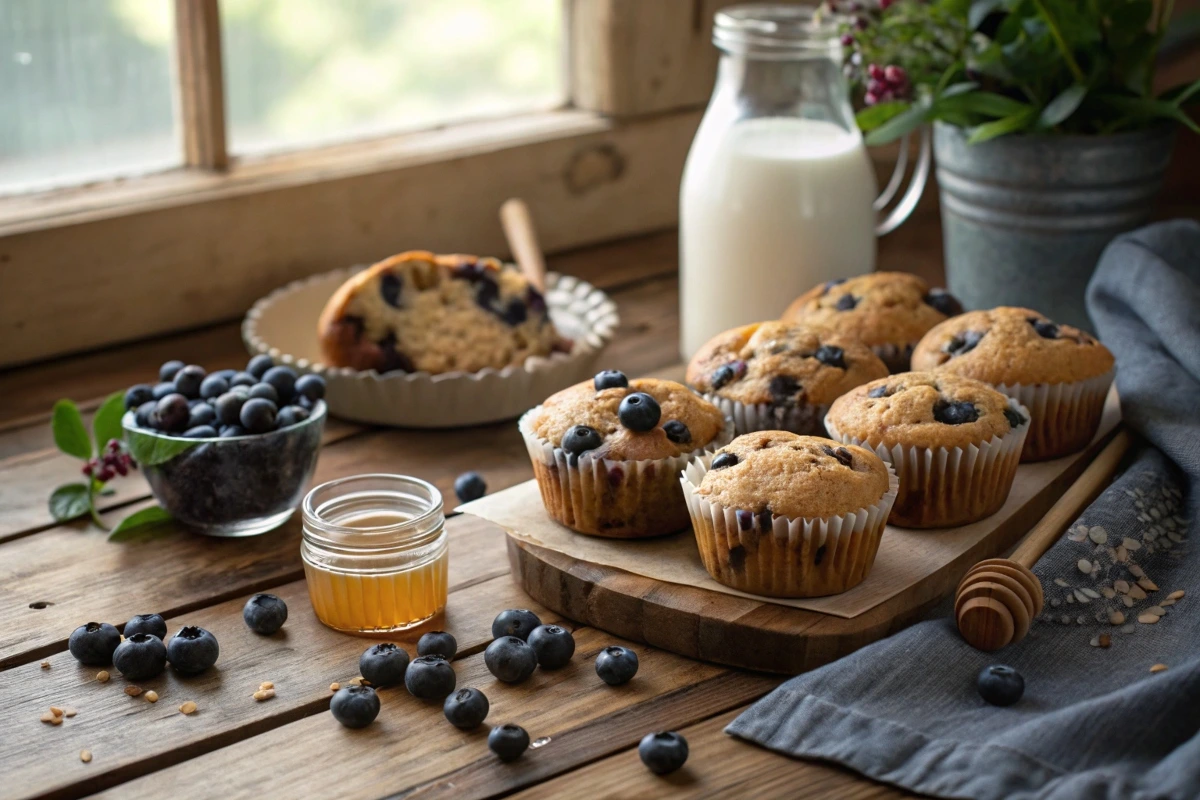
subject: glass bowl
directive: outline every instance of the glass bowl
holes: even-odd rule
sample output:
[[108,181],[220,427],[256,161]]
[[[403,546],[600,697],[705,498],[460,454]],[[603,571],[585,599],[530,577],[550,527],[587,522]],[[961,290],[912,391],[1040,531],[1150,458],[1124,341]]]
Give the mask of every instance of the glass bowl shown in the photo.
[[221,537],[243,537],[261,534],[279,527],[293,515],[314,472],[326,416],[326,404],[319,400],[306,421],[264,434],[225,438],[188,438],[139,427],[131,410],[122,419],[128,449],[143,472],[157,501],[177,521],[195,532]]

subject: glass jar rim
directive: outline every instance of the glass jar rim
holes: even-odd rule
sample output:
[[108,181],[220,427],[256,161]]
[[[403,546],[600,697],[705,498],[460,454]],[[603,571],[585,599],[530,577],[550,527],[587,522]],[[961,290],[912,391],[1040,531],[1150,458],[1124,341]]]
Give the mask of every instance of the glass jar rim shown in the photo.
[[850,18],[823,7],[774,3],[750,3],[729,7],[717,12],[714,18],[713,43],[723,50],[747,55],[782,56],[819,50],[826,51],[832,46],[840,47],[841,28],[851,22]]
[[[300,507],[305,522],[311,521],[321,529],[322,539],[332,535],[340,537],[371,537],[377,540],[389,534],[402,534],[407,531],[416,531],[419,537],[429,533],[427,529],[430,522],[437,521],[439,528],[444,515],[444,503],[440,491],[430,483],[416,477],[386,473],[366,473],[331,480],[314,487],[305,496]],[[428,494],[428,507],[418,515],[393,523],[371,526],[351,526],[339,524],[322,515],[314,499],[320,493],[345,488],[359,482],[390,482],[402,486],[421,489]],[[305,530],[305,537],[312,535]],[[338,541],[342,546],[348,542]]]

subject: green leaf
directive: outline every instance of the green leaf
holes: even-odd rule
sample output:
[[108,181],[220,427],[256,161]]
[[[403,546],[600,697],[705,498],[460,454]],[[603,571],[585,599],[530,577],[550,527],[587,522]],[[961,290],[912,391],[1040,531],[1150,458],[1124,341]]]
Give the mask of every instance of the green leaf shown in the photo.
[[1173,87],[1162,94],[1159,99],[1170,103],[1178,107],[1182,107],[1198,92],[1200,92],[1200,79],[1191,83]]
[[55,520],[62,522],[90,514],[89,490],[87,485],[83,483],[73,483],[60,486],[54,490],[49,499],[49,510]]
[[1040,113],[1037,124],[1039,128],[1047,129],[1055,127],[1070,117],[1078,108],[1087,94],[1088,89],[1085,85],[1076,84],[1067,88],[1045,106]]
[[971,81],[965,81],[948,86],[939,94],[939,99],[943,99],[950,98],[970,92],[978,88],[979,84]]
[[937,101],[934,106],[935,112],[945,110],[973,113],[993,117],[1008,117],[1030,110],[1030,105],[998,94],[987,92],[970,92],[956,95],[948,98],[944,96]]
[[971,31],[977,30],[990,13],[999,9],[1003,6],[1003,0],[972,0],[968,14],[968,26]]
[[888,143],[914,130],[924,123],[930,110],[922,105],[913,105],[905,111],[891,118],[884,124],[867,135],[865,143],[870,146]]
[[198,445],[199,442],[176,438],[168,438],[141,432],[131,431],[127,441],[130,453],[136,462],[143,467],[151,467],[164,464],[182,453]]
[[1181,108],[1170,102],[1141,97],[1133,97],[1117,95],[1105,95],[1098,98],[1102,101],[1136,121],[1149,122],[1158,119],[1170,119],[1182,124],[1196,133],[1200,133],[1200,126],[1185,113]]
[[125,411],[123,393],[118,392],[109,396],[99,408],[93,418],[93,428],[94,438],[97,455],[102,455],[104,448],[110,440],[122,441],[123,431],[121,421]]
[[1001,136],[1017,132],[1026,129],[1037,118],[1037,109],[1030,108],[1017,114],[980,125],[974,128],[968,140],[969,145],[986,141]]
[[892,118],[903,112],[909,107],[908,103],[901,101],[891,101],[876,104],[865,108],[856,114],[856,122],[861,131],[867,132],[879,127]]
[[112,531],[108,537],[108,541],[119,542],[146,539],[167,532],[167,523],[171,522],[172,518],[168,512],[159,506],[150,506],[125,517]]
[[59,450],[67,454],[83,460],[89,460],[92,455],[92,445],[78,408],[72,400],[62,399],[55,403],[52,413],[52,430],[55,443]]

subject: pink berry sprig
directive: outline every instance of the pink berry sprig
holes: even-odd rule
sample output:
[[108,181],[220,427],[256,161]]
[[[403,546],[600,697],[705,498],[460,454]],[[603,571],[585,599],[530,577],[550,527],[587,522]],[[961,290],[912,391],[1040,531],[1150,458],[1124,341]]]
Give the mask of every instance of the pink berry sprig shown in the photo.
[[891,65],[883,67],[877,64],[870,64],[867,68],[867,85],[864,97],[864,103],[869,106],[882,102],[908,99],[911,89],[907,74],[902,67]]
[[106,483],[118,476],[124,477],[137,468],[137,464],[119,440],[111,439],[107,444],[104,452],[101,456],[90,458],[81,468],[82,474],[101,483]]

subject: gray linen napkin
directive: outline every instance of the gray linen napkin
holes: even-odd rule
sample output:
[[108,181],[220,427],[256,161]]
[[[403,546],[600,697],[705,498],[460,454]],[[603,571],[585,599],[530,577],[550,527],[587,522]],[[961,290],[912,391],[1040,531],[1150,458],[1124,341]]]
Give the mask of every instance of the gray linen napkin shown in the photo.
[[[1046,610],[1025,640],[992,655],[975,651],[960,638],[949,616],[923,622],[827,666],[789,680],[730,724],[726,732],[785,754],[836,762],[878,780],[934,796],[986,800],[1005,798],[1200,798],[1200,606],[1200,555],[1187,539],[1200,504],[1200,225],[1188,220],[1153,225],[1118,238],[1106,249],[1088,291],[1089,308],[1101,337],[1118,357],[1117,381],[1126,421],[1148,442],[1131,457],[1124,472],[1081,516],[1034,568],[1046,591]],[[1026,683],[1024,699],[1009,708],[988,707],[974,690],[975,675],[992,663],[1006,663],[1021,671]],[[1181,600],[1167,600],[1177,589],[1187,592]],[[1140,620],[1163,611],[1155,624]]]

